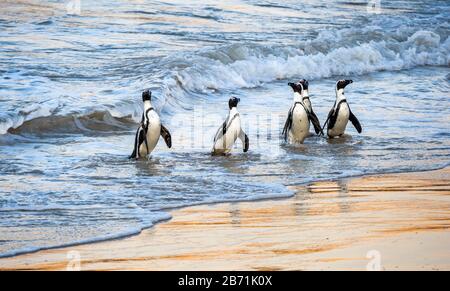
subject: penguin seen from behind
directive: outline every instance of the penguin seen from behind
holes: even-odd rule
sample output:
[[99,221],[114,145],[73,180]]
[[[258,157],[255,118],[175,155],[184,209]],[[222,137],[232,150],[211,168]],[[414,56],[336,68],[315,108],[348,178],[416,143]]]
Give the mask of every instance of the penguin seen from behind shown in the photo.
[[316,132],[320,132],[321,128],[320,124],[316,116],[311,114],[311,113],[307,108],[302,97],[303,90],[303,86],[300,82],[298,83],[287,83],[293,89],[294,93],[294,102],[289,111],[282,133],[284,140],[294,143],[304,143],[305,138],[309,136],[310,122],[312,123],[316,131]]
[[151,99],[152,95],[151,91],[147,90],[142,93],[142,98],[144,105],[144,110],[140,126],[137,131],[135,137],[135,141],[134,145],[133,152],[129,158],[132,159],[136,159],[145,158],[153,151],[157,144],[160,136],[162,136],[167,146],[170,148],[172,147],[171,135],[167,128],[161,124],[159,115],[154,109],[151,103]]
[[317,116],[314,112],[312,108],[312,104],[310,99],[309,90],[309,83],[306,79],[302,79],[298,82],[303,85],[302,98],[303,103],[308,111],[309,111],[312,118],[313,119],[318,121],[318,126],[314,126],[314,122],[313,124],[316,134],[318,134],[323,135],[323,131],[321,127],[320,126],[320,122]]
[[241,120],[240,115],[237,109],[237,106],[241,99],[235,97],[231,97],[228,102],[229,108],[229,114],[228,116],[222,125],[218,130],[214,138],[214,144],[212,152],[213,155],[226,155],[230,153],[233,146],[238,137],[242,141],[243,145],[243,151],[247,152],[249,148],[249,138],[242,129],[241,124]]

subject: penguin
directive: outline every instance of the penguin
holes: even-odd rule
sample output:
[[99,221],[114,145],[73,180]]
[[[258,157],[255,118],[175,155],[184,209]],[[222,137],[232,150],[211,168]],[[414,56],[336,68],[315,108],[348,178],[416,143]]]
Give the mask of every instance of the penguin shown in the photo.
[[[312,104],[310,100],[309,91],[309,83],[306,79],[302,79],[298,82],[302,84],[303,88],[302,95],[302,99],[303,103],[308,111],[309,111],[313,119],[314,119],[318,121],[320,126],[320,122],[317,116],[314,112],[312,108]],[[321,126],[317,127],[313,124],[316,134],[324,135]]]
[[214,144],[212,152],[213,155],[226,155],[230,153],[235,141],[239,138],[243,145],[243,152],[247,152],[249,149],[249,138],[242,129],[241,124],[241,120],[240,115],[237,109],[237,106],[241,99],[235,97],[231,97],[228,102],[229,108],[229,114],[227,118],[220,127],[217,132],[214,138]]
[[302,96],[303,86],[300,82],[298,83],[287,83],[294,91],[294,103],[289,110],[288,114],[283,130],[282,134],[286,142],[290,141],[294,143],[304,143],[305,138],[309,136],[310,122],[312,123],[317,133],[321,131],[320,123],[316,116],[311,114],[304,103]]
[[142,117],[141,123],[136,133],[134,147],[133,152],[129,158],[134,159],[145,158],[153,151],[157,144],[160,136],[162,136],[168,148],[172,148],[171,135],[167,128],[161,124],[159,115],[154,109],[151,103],[152,91],[147,90],[142,93],[142,98],[144,105],[144,111]]
[[329,138],[333,138],[342,136],[345,132],[345,130],[349,120],[350,120],[356,129],[358,133],[362,133],[362,128],[360,123],[356,116],[352,112],[344,94],[344,90],[346,86],[354,82],[351,80],[341,80],[336,82],[336,100],[334,105],[330,112],[329,112],[327,121],[324,126],[328,124],[327,130],[327,134]]

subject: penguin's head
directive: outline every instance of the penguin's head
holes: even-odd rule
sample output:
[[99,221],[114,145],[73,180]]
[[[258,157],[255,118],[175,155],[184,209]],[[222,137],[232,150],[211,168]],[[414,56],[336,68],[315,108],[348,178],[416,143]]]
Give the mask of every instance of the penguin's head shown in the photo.
[[240,101],[240,99],[236,97],[231,97],[229,100],[228,105],[229,103],[229,107],[230,111],[233,107],[237,107],[237,106]]
[[303,90],[303,85],[299,82],[297,83],[288,83],[288,84],[294,91],[295,92],[301,94]]
[[147,101],[151,101],[152,92],[149,90],[145,90],[144,92],[143,90],[142,96],[143,102]]
[[298,82],[301,84],[302,84],[304,90],[308,90],[309,83],[306,79],[302,79]]
[[344,89],[346,86],[354,82],[352,81],[354,80],[339,80],[338,82],[337,80],[336,86],[336,90]]

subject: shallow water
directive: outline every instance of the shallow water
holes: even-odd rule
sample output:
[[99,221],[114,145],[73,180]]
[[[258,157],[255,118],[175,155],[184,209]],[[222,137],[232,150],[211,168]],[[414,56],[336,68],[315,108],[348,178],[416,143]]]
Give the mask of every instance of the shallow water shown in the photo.
[[[238,201],[291,196],[286,186],[318,180],[365,174],[432,169],[449,165],[450,159],[450,50],[448,1],[382,1],[381,13],[369,13],[364,3],[349,1],[307,1],[299,7],[297,1],[227,1],[219,4],[214,1],[142,1],[126,2],[90,1],[82,0],[80,11],[68,11],[63,1],[33,2],[26,4],[0,3],[0,254],[4,256],[38,249],[105,239],[134,234],[162,219],[168,219],[167,209],[196,204],[223,201]],[[302,78],[309,79],[312,104],[322,124],[334,102],[334,83],[341,78],[352,78],[355,82],[347,88],[346,95],[353,111],[363,125],[363,133],[359,136],[350,124],[347,138],[331,141],[313,136],[301,146],[287,146],[278,138],[293,96],[286,83]],[[149,161],[129,161],[134,134],[141,113],[140,92],[145,88],[153,89],[156,106],[172,135],[174,147],[169,151],[161,141]],[[215,132],[227,114],[227,100],[231,94],[242,98],[239,108],[250,143],[250,152],[244,155],[239,142],[231,157],[212,157],[209,153]]]

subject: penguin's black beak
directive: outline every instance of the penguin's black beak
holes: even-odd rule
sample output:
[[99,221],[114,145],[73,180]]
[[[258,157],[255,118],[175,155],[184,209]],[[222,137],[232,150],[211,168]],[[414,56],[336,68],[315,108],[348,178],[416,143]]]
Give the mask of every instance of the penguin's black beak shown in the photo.
[[295,87],[295,84],[293,83],[288,83],[288,87],[289,86],[293,88]]
[[346,85],[352,84],[353,82],[353,80],[346,80]]

